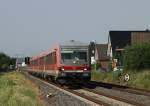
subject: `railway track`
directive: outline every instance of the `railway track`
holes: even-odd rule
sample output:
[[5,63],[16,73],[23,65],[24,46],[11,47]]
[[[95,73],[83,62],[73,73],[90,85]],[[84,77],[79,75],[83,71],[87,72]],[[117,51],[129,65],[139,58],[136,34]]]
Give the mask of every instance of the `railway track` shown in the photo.
[[88,84],[91,86],[97,86],[98,88],[98,86],[106,88],[111,89],[117,90],[130,93],[140,95],[150,96],[150,90],[147,90],[135,88],[124,86],[118,85],[107,83],[100,82],[90,81]]
[[[36,82],[36,84],[39,88],[43,88],[41,87],[44,86],[42,84],[47,85],[47,86],[52,87],[55,89],[60,90],[62,92],[66,93],[66,94],[74,97],[81,100],[82,101],[87,102],[85,103],[90,104],[90,106],[110,106],[110,105],[99,100],[94,99],[89,96],[87,96],[83,95],[83,94],[71,89],[67,89],[69,88],[66,86],[64,86],[58,85],[52,82],[48,82],[47,80],[44,80],[40,78],[38,78],[34,76],[30,75],[27,73],[23,73],[25,76],[26,77],[30,80],[34,82],[35,84]],[[41,82],[39,83],[37,82]],[[44,92],[46,92],[45,90]],[[40,83],[41,83],[43,83],[41,84]]]
[[82,88],[85,89],[91,92],[104,95],[112,98],[120,100],[125,102],[130,103],[134,105],[143,106],[143,105],[146,106],[150,106],[150,92],[147,90],[140,89],[127,87],[123,86],[110,84],[98,82],[91,82],[89,83]]
[[96,105],[99,106],[97,105],[106,106],[113,106],[111,105],[116,106],[116,105],[119,106],[145,106],[145,105],[138,102],[133,101],[128,99],[123,99],[120,97],[118,97],[110,95],[107,94],[99,91],[95,91],[95,90],[84,87],[76,89],[71,88],[73,89],[68,88],[70,87],[65,86],[61,86],[51,82],[46,81],[42,79],[40,79],[36,77],[34,77],[26,73],[26,75],[25,73],[26,77],[30,77],[30,79],[39,81],[43,83],[44,84],[45,84],[55,87],[63,92],[64,92],[72,96],[76,97],[76,98],[84,101],[85,102],[86,102],[91,105],[96,106]]
[[[145,106],[143,104],[133,101],[132,101],[129,99],[124,99],[120,97],[110,95],[99,91],[92,90],[87,88],[82,88],[86,91],[88,91],[98,95],[101,96],[108,97],[104,99],[106,99],[107,102],[107,99],[109,103],[109,99],[107,98],[110,98],[117,101],[113,101],[117,103],[113,105],[119,105],[117,104],[124,105],[126,104],[123,103],[128,103],[126,105],[130,105],[139,106]],[[118,102],[121,101],[120,103]],[[122,102],[122,103],[121,104],[121,102]]]

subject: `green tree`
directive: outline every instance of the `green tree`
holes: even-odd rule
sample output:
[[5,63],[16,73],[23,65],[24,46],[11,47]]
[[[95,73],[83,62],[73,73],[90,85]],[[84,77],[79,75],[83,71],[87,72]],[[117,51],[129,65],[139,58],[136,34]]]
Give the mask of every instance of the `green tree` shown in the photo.
[[7,70],[10,64],[11,65],[15,65],[15,59],[13,58],[11,58],[4,53],[0,53],[0,69],[3,70]]
[[146,69],[150,69],[150,43],[142,43],[138,44],[135,44],[131,46],[128,46],[125,48],[123,61],[125,69],[132,69],[137,70]]

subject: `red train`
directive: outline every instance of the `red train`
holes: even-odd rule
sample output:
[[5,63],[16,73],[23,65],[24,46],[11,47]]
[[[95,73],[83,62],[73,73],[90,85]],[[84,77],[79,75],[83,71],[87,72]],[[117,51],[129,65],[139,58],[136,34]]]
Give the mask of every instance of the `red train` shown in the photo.
[[83,81],[89,81],[91,77],[91,74],[89,61],[88,44],[84,44],[76,41],[72,41],[60,44],[47,52],[41,54],[30,59],[29,72],[33,74],[39,75],[45,78],[50,78],[54,80],[71,79],[73,79]]

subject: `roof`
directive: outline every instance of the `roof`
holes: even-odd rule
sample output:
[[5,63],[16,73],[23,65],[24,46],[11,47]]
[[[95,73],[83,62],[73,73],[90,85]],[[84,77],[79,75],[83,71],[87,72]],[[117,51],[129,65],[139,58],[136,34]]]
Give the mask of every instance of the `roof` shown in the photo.
[[79,41],[71,40],[69,41],[63,42],[58,45],[63,46],[88,46],[88,43],[84,43]]
[[106,44],[96,44],[96,47],[98,55],[98,59],[101,60],[109,60],[109,57],[107,55],[107,49],[108,45]]
[[111,30],[108,32],[150,32],[150,30],[148,29],[144,30]]
[[110,31],[109,34],[111,44],[113,51],[116,49],[124,48],[126,46],[131,44],[131,32],[129,31]]
[[[138,33],[142,33],[140,32],[145,33],[150,33],[150,32],[148,29],[146,30],[141,31],[143,30],[140,31],[120,31],[122,30],[114,31],[109,31],[110,42],[112,47],[112,50],[115,51],[115,49],[121,49],[127,46],[127,45],[131,45],[133,41],[133,38],[132,33],[137,32]],[[138,37],[138,39],[141,39],[141,37]],[[149,36],[149,34],[145,35],[148,36]],[[136,37],[135,41],[137,39]],[[142,37],[142,34],[141,35]]]

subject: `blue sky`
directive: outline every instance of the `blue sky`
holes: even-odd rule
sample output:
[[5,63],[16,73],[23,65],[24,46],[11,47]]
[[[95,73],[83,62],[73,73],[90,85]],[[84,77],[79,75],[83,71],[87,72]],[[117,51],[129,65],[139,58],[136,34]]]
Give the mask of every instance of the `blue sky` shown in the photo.
[[109,30],[144,30],[148,28],[150,29],[150,14],[149,12],[150,8],[149,3],[150,5],[150,0],[0,0],[0,52],[4,52],[11,56],[21,55],[25,56],[29,55],[30,56],[37,54],[43,51],[48,49],[57,43],[70,40],[72,39],[85,42],[87,43],[91,41],[91,40],[95,40],[99,43],[107,43],[108,36]]

